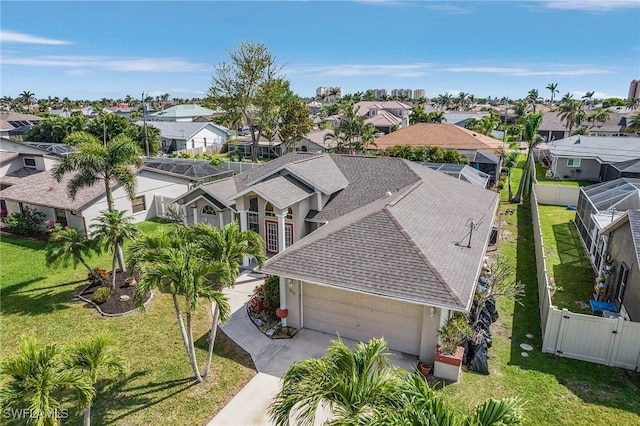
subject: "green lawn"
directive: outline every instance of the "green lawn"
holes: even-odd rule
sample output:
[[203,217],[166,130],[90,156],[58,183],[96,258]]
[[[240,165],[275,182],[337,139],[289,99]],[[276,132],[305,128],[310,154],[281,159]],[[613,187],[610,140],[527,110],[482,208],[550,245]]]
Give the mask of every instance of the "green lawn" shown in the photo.
[[[541,353],[541,338],[531,211],[527,206],[506,203],[502,203],[501,210],[514,209],[514,214],[504,216],[503,229],[499,252],[510,260],[515,268],[515,279],[522,281],[526,286],[526,295],[523,300],[523,306],[507,300],[500,300],[498,304],[500,319],[491,326],[493,345],[489,352],[490,375],[486,376],[470,372],[463,373],[460,384],[448,386],[441,390],[445,397],[462,411],[470,409],[488,397],[498,398],[516,396],[524,401],[525,425],[640,425],[640,404],[639,391],[640,375],[623,370]],[[519,354],[524,351],[518,346],[525,341],[535,346],[527,359]],[[526,339],[526,333],[534,334],[534,339]]]
[[[173,306],[168,296],[156,294],[144,313],[138,312],[125,317],[107,318],[99,316],[95,310],[73,298],[84,285],[87,273],[85,268],[50,270],[44,266],[44,243],[2,235],[0,239],[0,285],[1,297],[0,358],[15,352],[21,335],[32,334],[42,343],[54,342],[68,344],[93,335],[101,331],[110,335],[118,342],[119,352],[127,361],[129,368],[128,375],[99,383],[99,392],[92,411],[92,424],[150,425],[189,424],[204,424],[220,410],[255,373],[250,356],[219,331],[213,363],[211,379],[202,384],[194,385],[188,359],[177,327]],[[209,315],[203,303],[195,318],[194,334],[197,339],[198,356],[203,366],[206,355]],[[152,232],[161,225],[154,222],[144,222],[139,225],[143,232]],[[92,265],[109,266],[109,255],[90,260]],[[81,417],[74,417],[64,424],[81,424]]]
[[551,178],[546,177],[546,171],[549,169],[544,167],[540,163],[536,163],[536,179],[539,184],[559,186],[578,187],[586,186],[591,185],[598,182],[590,181],[584,181],[568,180],[566,179],[562,180]]
[[582,244],[576,227],[573,222],[576,213],[561,206],[540,205],[539,210],[547,261],[547,270],[558,288],[553,297],[553,303],[560,309],[566,308],[574,312],[585,313],[591,313],[587,303],[592,296],[595,279],[595,275]]
[[[525,166],[526,159],[526,155],[522,154],[519,154],[515,161],[516,166],[511,168],[509,172],[511,176],[510,181],[513,194],[516,194],[521,179],[523,174],[523,169]],[[501,202],[509,202],[509,191],[507,185],[501,193]]]

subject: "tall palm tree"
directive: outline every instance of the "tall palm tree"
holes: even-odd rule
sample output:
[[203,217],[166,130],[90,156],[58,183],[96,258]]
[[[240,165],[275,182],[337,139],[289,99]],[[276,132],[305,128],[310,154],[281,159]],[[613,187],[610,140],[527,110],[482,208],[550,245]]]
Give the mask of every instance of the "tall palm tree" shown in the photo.
[[77,193],[80,189],[91,186],[102,180],[105,186],[106,197],[109,210],[115,210],[112,189],[112,185],[117,184],[122,185],[131,199],[135,196],[136,178],[132,166],[141,167],[142,163],[140,148],[128,137],[124,135],[117,136],[105,145],[94,136],[84,132],[74,132],[65,138],[64,142],[76,147],[76,151],[66,156],[61,157],[53,169],[53,175],[59,183],[67,173],[75,173],[69,182],[67,188],[70,198],[75,199]]
[[60,359],[60,350],[56,345],[52,344],[40,347],[33,337],[22,338],[20,345],[19,353],[6,359],[0,363],[0,376],[3,380],[3,385],[0,389],[0,397],[3,409],[23,410],[28,409],[31,415],[24,419],[27,424],[42,426],[55,426],[59,424],[56,414],[60,414],[61,404],[59,397],[60,390],[72,390],[77,398],[78,407],[81,409],[87,406],[94,394],[93,387],[87,378],[77,372],[64,367]]
[[590,92],[586,92],[585,95],[582,96],[582,99],[585,100],[587,105],[588,105],[589,109],[592,109],[593,107],[593,97],[595,93],[594,91],[588,91]]
[[116,274],[116,262],[118,263],[122,272],[126,272],[126,265],[122,253],[122,248],[125,241],[134,238],[139,231],[136,225],[132,223],[132,216],[125,216],[126,211],[114,210],[103,210],[95,220],[97,222],[90,225],[90,229],[92,229],[92,237],[107,250],[113,250],[111,278],[112,280],[112,287],[115,288]]
[[559,90],[557,90],[558,83],[551,83],[546,86],[546,89],[550,91],[551,95],[550,100],[550,106],[553,106],[556,92],[557,93],[559,93]]
[[[88,341],[79,343],[73,347],[65,364],[69,369],[74,369],[78,370],[88,379],[92,386],[95,394],[95,386],[98,380],[105,370],[110,370],[120,374],[124,374],[126,370],[124,360],[120,357],[114,354],[110,349],[115,345],[110,338],[103,334],[99,334]],[[84,411],[84,426],[90,426],[91,422],[91,414],[92,400],[87,405]]]
[[541,99],[539,95],[539,91],[537,89],[533,89],[528,92],[528,94],[526,98],[527,102],[532,106],[533,113],[537,112],[536,111],[536,108],[538,103]]
[[19,98],[22,103],[27,106],[28,113],[29,112],[31,112],[31,104],[36,101],[35,95],[33,92],[29,91],[22,91],[24,92],[20,93]]
[[573,127],[584,112],[582,102],[568,97],[561,104],[558,111],[558,115],[565,124],[570,134]]
[[74,269],[81,263],[95,279],[104,282],[103,278],[92,268],[88,264],[85,259],[95,253],[99,253],[100,249],[95,240],[87,238],[85,234],[72,227],[57,228],[50,235],[46,250],[45,260],[48,267],[54,267],[61,266],[66,267],[72,264]]
[[[142,280],[137,284],[134,300],[135,305],[143,308],[142,299],[143,295],[154,289],[171,294],[182,339],[196,380],[201,383],[206,376],[200,373],[196,357],[193,335],[193,315],[197,307],[200,298],[207,298],[218,306],[220,319],[224,322],[230,313],[230,309],[227,299],[220,290],[216,289],[218,284],[218,277],[228,275],[228,268],[219,262],[212,262],[204,260],[201,247],[195,242],[186,242],[179,248],[172,247],[159,249],[153,257],[156,261],[144,263],[142,269]],[[181,296],[184,300],[184,304],[181,308],[179,300]]]
[[533,158],[532,152],[535,145],[540,138],[538,131],[543,118],[543,112],[528,114],[522,118],[523,132],[523,137],[528,143],[528,151],[525,169],[522,176],[518,190],[516,194],[511,201],[514,202],[519,203],[523,192],[529,185],[531,162]]

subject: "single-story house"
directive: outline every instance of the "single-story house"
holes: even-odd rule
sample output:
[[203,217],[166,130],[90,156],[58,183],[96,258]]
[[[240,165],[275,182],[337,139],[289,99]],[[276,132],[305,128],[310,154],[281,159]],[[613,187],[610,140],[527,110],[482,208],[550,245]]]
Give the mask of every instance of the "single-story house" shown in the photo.
[[[604,122],[598,122],[584,121],[578,125],[572,126],[572,132],[580,128],[585,128],[588,132],[588,136],[613,137],[626,137],[632,135],[625,132],[628,125],[628,120],[631,112],[611,112],[609,119]],[[568,138],[570,134],[565,122],[561,118],[561,113],[554,111],[549,111],[544,113],[542,122],[537,133],[542,136],[546,142],[551,142],[557,140]],[[595,111],[586,111],[588,115]]]
[[486,111],[475,112],[471,111],[446,111],[444,115],[444,122],[457,125],[457,126],[465,128],[466,123],[471,119],[481,120],[484,117],[490,116],[490,113]]
[[609,302],[615,303],[621,315],[627,319],[633,321],[640,322],[640,210],[628,210],[625,214],[603,229],[601,233],[611,265],[606,271],[611,285],[607,294]]
[[147,120],[152,121],[173,121],[190,122],[199,116],[213,115],[217,111],[195,104],[185,104],[181,105],[177,105],[155,112],[147,114]]
[[567,179],[592,180],[606,180],[607,176],[615,176],[615,174],[607,173],[608,166],[633,160],[640,159],[640,137],[623,137],[572,136],[567,138],[547,143],[547,149],[549,153],[551,162],[550,169],[554,176]]
[[[222,147],[233,135],[230,129],[223,126],[210,122],[157,121],[147,122],[147,125],[159,129],[162,146],[164,152],[170,153],[187,149],[213,147],[219,152]],[[138,125],[142,125],[142,122],[137,122]]]
[[426,361],[433,360],[439,327],[453,311],[467,311],[470,307],[484,257],[498,203],[497,194],[418,164],[399,158],[297,153],[289,154],[232,177],[196,187],[173,201],[185,207],[187,223],[204,222],[219,227],[239,218],[241,229],[257,231],[265,240],[267,255],[272,256],[263,267],[264,272],[280,276],[281,308],[289,310],[283,325],[318,330],[357,340],[367,340],[373,336],[385,337],[392,349],[419,356]]
[[[25,167],[10,173],[0,179],[2,207],[10,213],[23,212],[25,208],[34,209],[45,213],[46,219],[75,227],[86,232],[91,222],[99,215],[100,211],[107,209],[107,203],[104,184],[99,183],[79,191],[74,201],[68,197],[67,187],[72,175],[66,175],[59,184],[53,176],[50,168],[43,170],[29,169]],[[143,167],[136,171],[136,194],[132,201],[124,188],[118,185],[113,185],[113,193],[116,209],[126,211],[128,215],[132,215],[135,222],[146,220],[163,215],[171,200],[200,183],[228,176],[233,172],[215,167],[203,161],[187,161],[179,159],[145,159]]]
[[[297,142],[294,147],[295,151],[318,153],[328,152],[337,145],[329,139],[325,141],[325,136],[334,131],[330,129],[314,129]],[[279,157],[286,154],[287,148],[277,135],[276,135],[273,141],[269,141],[261,135],[258,142],[259,146],[258,157],[271,159]],[[244,157],[252,158],[253,146],[252,141],[248,139],[229,144],[229,152],[240,151]]]
[[497,153],[503,149],[508,149],[508,145],[499,140],[490,137],[449,123],[418,123],[376,139],[376,147],[372,149],[382,151],[393,146],[408,145],[414,147],[438,147],[448,150],[456,150],[469,161],[470,166],[491,176],[491,183],[495,182],[500,171],[501,165],[501,159]]

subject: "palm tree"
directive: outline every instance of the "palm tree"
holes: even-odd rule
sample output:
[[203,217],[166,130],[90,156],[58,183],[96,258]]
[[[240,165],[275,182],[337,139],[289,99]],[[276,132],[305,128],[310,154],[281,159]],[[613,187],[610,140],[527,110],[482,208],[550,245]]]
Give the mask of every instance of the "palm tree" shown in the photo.
[[34,100],[36,99],[34,93],[30,91],[23,91],[19,96],[20,101],[27,106],[28,113],[29,112],[31,112],[31,104],[36,101]]
[[609,120],[611,116],[611,112],[609,109],[605,108],[600,108],[593,114],[595,120],[600,122],[603,124],[608,120]]
[[[218,306],[220,319],[224,322],[230,313],[230,308],[226,298],[221,291],[216,289],[218,285],[219,277],[226,277],[229,271],[228,267],[218,262],[212,262],[204,260],[202,248],[195,242],[182,243],[180,248],[172,247],[162,248],[152,255],[148,254],[142,257],[154,258],[154,262],[144,262],[142,269],[142,280],[137,284],[134,299],[135,305],[144,308],[142,303],[143,295],[155,289],[171,294],[178,323],[183,342],[196,380],[201,383],[206,376],[200,373],[196,357],[192,327],[193,314],[197,307],[199,298],[206,298]],[[184,307],[180,306],[179,297],[184,297]]]
[[582,96],[582,99],[585,100],[590,110],[593,106],[592,101],[592,99],[595,93],[594,91],[589,91],[591,92],[586,92],[584,96]]
[[427,122],[434,123],[442,123],[447,121],[445,117],[445,112],[443,111],[432,111],[426,114],[427,120]]
[[64,367],[60,360],[60,350],[56,345],[52,344],[40,347],[32,337],[22,338],[18,354],[8,358],[0,363],[0,376],[3,380],[3,385],[0,389],[0,397],[3,409],[9,409],[20,410],[29,409],[32,414],[25,419],[28,424],[43,426],[55,426],[59,424],[56,414],[60,414],[61,404],[59,393],[63,390],[72,390],[77,398],[78,407],[81,409],[87,406],[94,394],[93,388],[88,379],[79,373]]
[[636,110],[640,105],[640,99],[638,98],[632,98],[634,97],[627,99],[626,103],[626,107],[631,110]]
[[553,106],[556,92],[557,93],[559,93],[559,90],[557,90],[558,83],[551,83],[546,86],[546,89],[550,91],[551,95],[550,100],[550,106]]
[[328,406],[332,412],[331,424],[342,425],[433,425],[464,426],[473,425],[492,426],[518,424],[522,419],[520,403],[517,399],[495,400],[491,399],[478,406],[471,415],[459,415],[453,407],[445,403],[441,396],[433,391],[419,373],[409,373],[391,366],[386,341],[374,338],[368,342],[358,342],[353,351],[340,340],[333,341],[325,356],[319,359],[314,358],[294,363],[283,377],[281,391],[276,395],[269,408],[270,419],[277,426],[289,426],[292,415],[296,424],[309,425],[314,423],[319,406]]
[[368,342],[358,342],[353,351],[340,340],[334,340],[328,350],[326,356],[319,359],[312,358],[294,363],[282,378],[282,388],[269,407],[270,418],[277,426],[289,425],[289,417],[292,412],[297,412],[296,421],[304,425],[312,425],[315,419],[316,412],[320,406],[330,405],[334,415],[334,424],[365,424],[370,417],[372,406],[384,406],[389,404],[401,386],[401,377],[398,371],[391,367],[385,340],[375,338]]
[[116,260],[122,272],[126,272],[126,267],[122,253],[122,248],[124,241],[132,239],[139,231],[136,225],[132,223],[132,216],[125,216],[126,211],[114,210],[103,210],[97,218],[95,219],[96,223],[90,225],[92,232],[92,237],[107,250],[113,250],[111,278],[112,280],[112,288],[115,288],[116,274]]
[[[65,363],[68,368],[79,370],[91,382],[95,396],[95,385],[102,374],[104,370],[111,370],[123,375],[126,370],[123,358],[112,353],[111,348],[114,344],[112,340],[103,334],[99,334],[87,342],[81,342],[74,347]],[[91,420],[91,411],[92,401],[90,401],[84,411],[84,426],[90,426]]]
[[75,173],[68,183],[67,189],[71,199],[75,199],[77,193],[81,188],[90,187],[101,180],[104,182],[107,201],[109,211],[115,209],[112,189],[112,185],[117,184],[122,185],[131,199],[135,196],[136,182],[136,176],[131,166],[142,167],[141,149],[128,137],[124,135],[118,135],[105,145],[94,136],[84,132],[74,132],[65,138],[64,143],[76,146],[76,151],[66,156],[61,157],[53,169],[53,175],[59,183],[67,173]]
[[89,272],[93,277],[100,281],[104,282],[103,278],[92,268],[88,264],[85,259],[95,253],[99,253],[100,249],[95,240],[87,238],[85,234],[72,227],[66,227],[64,228],[58,228],[51,233],[49,237],[49,241],[47,245],[45,258],[47,266],[55,268],[60,265],[66,267],[71,263],[75,269],[80,262]]
[[[204,260],[213,263],[219,263],[226,272],[215,278],[219,281],[216,290],[220,290],[224,287],[234,287],[244,256],[252,256],[261,268],[266,258],[263,241],[259,233],[251,231],[242,231],[238,223],[234,221],[221,228],[217,228],[204,224],[198,224],[191,228],[195,238],[202,250]],[[208,356],[203,375],[205,376],[209,373],[218,323],[221,319],[225,320],[227,315],[223,315],[216,299],[211,298],[211,306],[212,326],[210,331]]]
[[583,108],[583,104],[581,101],[575,100],[569,97],[560,104],[558,115],[565,124],[570,134],[573,127],[582,116],[584,112]]
[[640,111],[633,113],[629,118],[627,127],[626,127],[625,131],[630,132],[636,132],[640,131]]
[[532,106],[533,112],[534,114],[536,111],[537,104],[541,99],[539,93],[537,89],[533,89],[529,91],[527,96],[526,99],[531,106]]
[[522,118],[523,132],[523,137],[528,143],[528,151],[526,163],[526,166],[523,173],[518,190],[516,194],[511,201],[519,204],[524,189],[528,187],[530,175],[531,162],[533,157],[532,154],[533,149],[536,143],[539,139],[538,131],[543,118],[543,113],[536,113],[528,114]]

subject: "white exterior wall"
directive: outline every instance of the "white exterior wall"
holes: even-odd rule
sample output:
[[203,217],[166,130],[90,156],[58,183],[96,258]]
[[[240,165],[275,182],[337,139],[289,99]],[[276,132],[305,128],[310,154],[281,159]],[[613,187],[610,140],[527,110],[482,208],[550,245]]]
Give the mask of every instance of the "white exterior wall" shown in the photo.
[[20,169],[24,167],[23,159],[20,157],[18,157],[6,163],[1,166],[0,167],[0,177],[6,176],[8,174]]
[[[123,187],[117,187],[113,192],[115,208],[118,210],[125,210],[128,215],[134,216],[134,222],[144,221],[158,216],[154,200],[154,195],[161,195],[172,198],[175,198],[189,190],[189,181],[175,177],[156,173],[146,170],[142,170],[137,176],[137,183],[136,196],[145,196],[145,204],[146,210],[132,215],[131,200]],[[100,215],[100,211],[107,209],[107,204],[106,195],[104,195],[82,211],[82,214],[88,227],[96,216]]]

